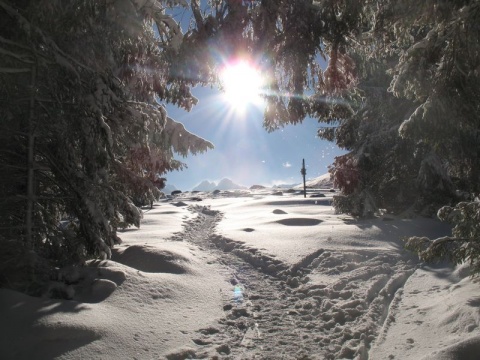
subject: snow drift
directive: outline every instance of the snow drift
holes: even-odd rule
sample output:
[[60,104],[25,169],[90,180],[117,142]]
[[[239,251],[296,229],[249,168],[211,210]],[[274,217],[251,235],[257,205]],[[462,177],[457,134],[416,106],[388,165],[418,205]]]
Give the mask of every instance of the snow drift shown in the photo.
[[10,290],[0,288],[0,354],[3,359],[165,358],[170,359],[214,358],[223,359],[411,359],[475,359],[480,345],[478,283],[469,277],[468,266],[453,269],[446,265],[427,266],[402,248],[402,237],[414,235],[438,236],[449,232],[448,226],[431,219],[380,218],[360,221],[345,215],[336,215],[330,204],[332,195],[328,190],[312,193],[305,199],[297,193],[284,193],[280,197],[268,188],[217,195],[212,193],[180,194],[174,201],[164,200],[145,212],[141,229],[127,229],[122,233],[123,245],[115,247],[111,261],[92,261],[82,269],[65,269],[64,280],[70,288],[70,300],[32,298]]

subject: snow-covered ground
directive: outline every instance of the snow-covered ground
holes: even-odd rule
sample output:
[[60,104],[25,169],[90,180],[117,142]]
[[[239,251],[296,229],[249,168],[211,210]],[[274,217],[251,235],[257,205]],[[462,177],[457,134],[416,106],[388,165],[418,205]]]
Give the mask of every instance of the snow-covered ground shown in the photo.
[[346,215],[336,214],[330,205],[332,193],[327,190],[311,191],[305,199],[301,193],[265,189],[222,192],[215,195],[208,193],[184,193],[174,199],[162,201],[146,212],[140,229],[126,229],[120,234],[124,242],[115,249],[112,260],[90,262],[87,268],[65,272],[73,300],[54,300],[34,298],[6,289],[0,289],[0,359],[338,359],[467,360],[480,358],[480,286],[470,278],[466,266],[453,269],[445,265],[430,266],[420,263],[416,257],[403,249],[401,238],[410,235],[438,236],[449,232],[448,226],[433,220],[389,217],[358,221]]

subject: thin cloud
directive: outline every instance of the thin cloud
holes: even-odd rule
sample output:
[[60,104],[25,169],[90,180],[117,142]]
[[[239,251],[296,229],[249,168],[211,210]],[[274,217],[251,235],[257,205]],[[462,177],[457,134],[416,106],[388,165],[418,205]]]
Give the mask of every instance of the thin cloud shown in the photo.
[[282,166],[286,168],[290,168],[292,166],[291,163],[289,163],[288,161],[282,164]]

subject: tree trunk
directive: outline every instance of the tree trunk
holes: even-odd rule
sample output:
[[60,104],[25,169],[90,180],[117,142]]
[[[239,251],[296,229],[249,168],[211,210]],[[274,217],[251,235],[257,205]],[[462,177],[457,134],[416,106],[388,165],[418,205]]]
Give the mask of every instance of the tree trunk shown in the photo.
[[36,84],[36,79],[37,73],[36,64],[33,64],[31,71],[31,79],[30,100],[29,107],[28,130],[27,167],[27,203],[25,225],[25,246],[27,250],[31,250],[33,246],[32,234],[33,230],[33,219],[35,195],[34,190],[34,157],[35,135],[35,122]]

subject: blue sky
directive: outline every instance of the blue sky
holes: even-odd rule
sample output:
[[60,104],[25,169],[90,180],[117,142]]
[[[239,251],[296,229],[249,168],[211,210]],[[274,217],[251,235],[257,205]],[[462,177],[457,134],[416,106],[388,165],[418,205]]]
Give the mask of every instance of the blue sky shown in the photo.
[[[256,184],[270,186],[283,183],[287,184],[300,183],[302,179],[300,172],[303,157],[305,159],[308,179],[325,174],[336,156],[345,153],[334,144],[320,139],[316,136],[319,125],[316,120],[308,118],[300,125],[290,125],[269,134],[263,127],[263,109],[251,105],[244,114],[234,113],[225,98],[218,90],[198,87],[191,92],[200,100],[190,113],[172,106],[166,106],[169,116],[185,125],[189,131],[212,142],[216,148],[205,153],[181,159],[189,167],[181,171],[166,174],[167,184],[173,185],[182,191],[190,190],[204,180],[217,182],[223,178],[229,178],[239,185],[250,186]],[[168,12],[180,23],[184,31],[187,29],[191,15],[188,10],[176,9]],[[200,0],[202,10],[207,6],[205,0]],[[327,65],[319,58],[324,67]]]
[[269,186],[282,183],[300,183],[302,179],[300,172],[303,157],[306,160],[307,178],[316,177],[326,173],[335,156],[345,153],[334,144],[320,139],[316,135],[319,125],[316,120],[308,118],[300,125],[290,125],[269,134],[262,126],[263,116],[262,109],[252,105],[243,114],[232,112],[220,91],[208,88],[194,88],[193,93],[200,100],[190,113],[172,106],[166,107],[170,117],[184,124],[189,131],[212,142],[216,148],[206,153],[179,159],[188,165],[184,171],[167,173],[167,184],[171,184],[184,191],[190,190],[204,180],[217,182],[223,178],[229,178],[239,185],[250,186],[254,184]]

